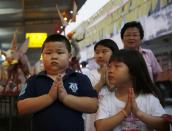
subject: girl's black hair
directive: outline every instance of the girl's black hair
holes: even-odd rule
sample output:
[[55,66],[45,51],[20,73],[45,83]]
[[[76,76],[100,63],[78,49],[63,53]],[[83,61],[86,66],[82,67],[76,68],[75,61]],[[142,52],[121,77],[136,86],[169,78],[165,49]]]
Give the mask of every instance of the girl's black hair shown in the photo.
[[118,46],[117,45],[113,40],[109,39],[105,39],[101,40],[95,44],[94,48],[94,52],[96,50],[97,46],[101,45],[102,46],[106,47],[112,50],[112,54],[113,54],[119,50]]
[[44,42],[42,46],[42,52],[44,48],[46,43],[51,42],[57,42],[55,41],[59,42],[63,42],[65,45],[69,53],[71,52],[71,45],[69,41],[64,35],[56,34],[51,34],[53,35],[49,35]]
[[162,103],[163,103],[163,101],[161,97],[161,95],[158,89],[154,84],[151,79],[149,74],[148,71],[145,61],[141,53],[137,51],[133,50],[125,49],[121,49],[123,50],[119,50],[116,54],[112,55],[109,61],[109,63],[114,62],[112,61],[122,62],[126,64],[129,70],[130,75],[132,76],[134,88],[134,92],[138,95],[139,94],[152,94],[159,98]]

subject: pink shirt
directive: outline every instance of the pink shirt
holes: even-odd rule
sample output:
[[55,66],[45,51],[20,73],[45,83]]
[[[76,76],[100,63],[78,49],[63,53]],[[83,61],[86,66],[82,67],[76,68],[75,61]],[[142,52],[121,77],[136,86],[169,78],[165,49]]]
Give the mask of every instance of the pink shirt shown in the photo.
[[149,73],[152,80],[154,81],[153,75],[157,74],[158,73],[162,72],[162,69],[159,64],[156,58],[153,53],[150,49],[146,49],[140,48],[139,51],[143,56],[145,60],[148,70]]

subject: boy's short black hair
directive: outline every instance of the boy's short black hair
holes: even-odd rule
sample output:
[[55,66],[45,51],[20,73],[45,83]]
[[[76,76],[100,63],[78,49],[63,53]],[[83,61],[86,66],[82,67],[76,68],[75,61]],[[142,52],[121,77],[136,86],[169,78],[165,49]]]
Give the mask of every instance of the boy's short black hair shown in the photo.
[[94,52],[96,50],[97,46],[101,45],[102,46],[106,47],[112,50],[112,53],[114,53],[119,50],[118,46],[117,45],[113,40],[109,39],[104,39],[99,41],[95,44],[94,48]]
[[56,34],[51,34],[53,35],[49,35],[44,42],[42,46],[42,52],[44,48],[46,43],[49,42],[54,42],[58,41],[59,42],[63,42],[65,45],[69,53],[71,53],[71,45],[69,41],[64,35]]
[[140,22],[134,21],[132,21],[127,23],[122,27],[121,31],[120,36],[121,34],[121,39],[123,39],[125,31],[129,28],[131,28],[136,27],[139,31],[141,40],[142,38],[143,40],[144,35],[144,31],[142,26]]

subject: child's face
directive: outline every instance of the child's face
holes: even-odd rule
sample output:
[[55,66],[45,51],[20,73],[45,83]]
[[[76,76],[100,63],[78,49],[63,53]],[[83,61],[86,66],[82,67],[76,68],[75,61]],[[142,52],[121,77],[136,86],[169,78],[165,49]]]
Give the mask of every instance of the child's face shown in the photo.
[[98,45],[95,50],[95,55],[94,55],[96,62],[100,67],[104,65],[105,64],[107,64],[112,54],[112,50],[107,47],[100,45]]
[[110,85],[114,85],[116,87],[121,86],[119,85],[124,84],[128,82],[129,80],[130,82],[130,78],[131,78],[129,73],[129,69],[128,69],[127,65],[121,62],[118,62],[114,61],[110,63],[108,67],[108,80]]
[[59,41],[55,42],[50,42],[46,43],[42,53],[43,63],[44,63],[44,67],[48,74],[55,75],[60,72],[61,73],[63,73],[68,66],[70,57],[70,55],[64,43],[62,42],[58,42]]

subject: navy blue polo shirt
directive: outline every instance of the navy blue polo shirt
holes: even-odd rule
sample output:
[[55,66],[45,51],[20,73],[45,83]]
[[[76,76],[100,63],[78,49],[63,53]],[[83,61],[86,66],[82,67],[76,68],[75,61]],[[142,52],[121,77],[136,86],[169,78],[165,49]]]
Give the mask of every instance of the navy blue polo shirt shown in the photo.
[[[84,131],[84,122],[82,118],[82,112],[77,111],[67,107],[64,105],[58,100],[57,99],[54,103],[44,109],[41,110],[33,114],[33,120],[32,118],[33,126],[33,131]],[[66,90],[68,94],[71,94],[77,96],[82,96],[97,97],[97,93],[96,92],[92,87],[91,83],[87,76],[80,73],[74,72],[72,70],[68,69],[67,71],[66,69],[66,74],[63,78],[63,83]],[[31,76],[26,82],[25,86],[23,87],[19,96],[19,100],[27,98],[40,96],[44,94],[47,94],[53,83],[52,79],[46,75],[46,72],[42,72],[37,75]]]

